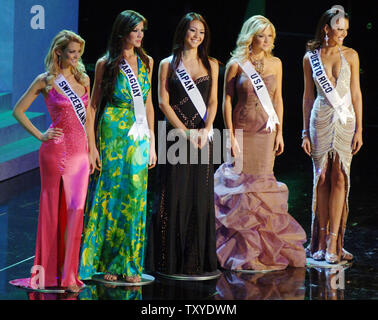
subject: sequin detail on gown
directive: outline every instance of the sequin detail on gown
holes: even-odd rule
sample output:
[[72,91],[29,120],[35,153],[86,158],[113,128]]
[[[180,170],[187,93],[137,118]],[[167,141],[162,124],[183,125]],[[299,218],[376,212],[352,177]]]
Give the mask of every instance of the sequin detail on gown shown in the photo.
[[[59,138],[46,141],[42,143],[39,153],[39,157],[41,180],[41,188],[37,236],[34,264],[34,270],[31,278],[14,280],[11,284],[38,289],[53,287],[66,287],[74,285],[82,286],[83,284],[77,277],[78,271],[83,215],[88,183],[89,171],[89,166],[86,134],[72,107],[70,100],[64,95],[60,93],[53,87],[45,98],[45,102],[52,120],[51,128],[63,128],[63,135]],[[88,107],[88,93],[86,92],[81,98],[85,106]]]
[[[318,240],[319,228],[317,216],[317,187],[320,176],[329,161],[334,161],[338,154],[340,166],[346,177],[346,193],[345,202],[341,219],[340,228],[338,234],[337,249],[337,254],[340,258],[342,252],[344,235],[345,231],[349,208],[348,207],[348,201],[350,186],[350,169],[352,158],[352,141],[354,136],[355,124],[355,116],[354,109],[352,104],[347,107],[354,118],[349,118],[344,126],[339,120],[333,121],[336,116],[333,108],[319,85],[314,76],[314,80],[317,91],[317,96],[314,102],[310,117],[310,127],[309,127],[312,151],[313,171],[313,189],[312,210],[311,241],[308,248],[310,255],[318,250]],[[351,72],[349,64],[339,49],[341,60],[341,64],[340,71],[335,88],[341,99],[350,91],[350,84]]]

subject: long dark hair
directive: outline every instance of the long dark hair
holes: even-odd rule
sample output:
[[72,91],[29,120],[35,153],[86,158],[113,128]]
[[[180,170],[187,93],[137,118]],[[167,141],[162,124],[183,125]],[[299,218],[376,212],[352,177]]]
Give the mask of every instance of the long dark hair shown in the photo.
[[198,55],[203,64],[211,77],[211,68],[208,55],[210,42],[210,31],[208,25],[203,17],[199,13],[190,12],[185,15],[180,21],[177,26],[175,32],[173,39],[173,43],[172,50],[173,58],[171,64],[170,74],[169,77],[173,76],[173,70],[176,70],[179,64],[182,57],[182,53],[184,49],[184,44],[187,31],[190,26],[190,22],[197,20],[203,23],[205,30],[205,34],[204,38],[202,42],[198,48]]
[[[119,71],[119,64],[122,58],[122,49],[125,39],[140,22],[143,22],[145,30],[147,27],[147,20],[140,14],[131,10],[125,10],[119,14],[114,21],[111,34],[108,42],[107,51],[105,55],[105,61],[104,72],[102,80],[102,92],[103,100],[100,107],[103,108],[105,101],[112,101],[112,97],[115,86],[116,78]],[[134,49],[146,66],[148,71],[150,71],[149,58],[142,46]]]
[[340,14],[344,18],[349,20],[349,15],[341,9],[337,8],[338,7],[334,7],[323,13],[323,14],[319,20],[317,27],[316,26],[315,38],[311,40],[306,43],[306,51],[312,51],[320,47],[325,37],[324,26],[327,25],[331,28],[331,21],[335,16]]

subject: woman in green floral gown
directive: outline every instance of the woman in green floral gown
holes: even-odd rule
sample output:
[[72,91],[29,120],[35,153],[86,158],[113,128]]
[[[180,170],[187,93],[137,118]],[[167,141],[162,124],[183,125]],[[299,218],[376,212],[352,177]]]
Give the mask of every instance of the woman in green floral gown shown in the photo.
[[[105,273],[104,279],[110,281],[121,279],[130,282],[140,282],[142,273],[145,243],[148,168],[155,167],[156,157],[154,137],[154,113],[151,96],[151,78],[153,61],[142,48],[142,41],[147,22],[145,18],[136,12],[128,10],[120,13],[114,23],[106,55],[98,60],[96,66],[95,79],[91,104],[93,113],[97,112],[97,122],[96,139],[94,129],[88,133],[88,143],[97,146],[90,155],[91,173],[95,172],[91,178],[85,213],[85,226],[81,254],[79,275],[82,280],[89,279],[96,273]],[[135,83],[119,66],[126,61],[139,83],[139,87],[143,97],[143,107],[144,117],[137,122],[135,116],[138,112],[132,91],[135,87]],[[129,131],[134,126],[140,128],[132,132]]]

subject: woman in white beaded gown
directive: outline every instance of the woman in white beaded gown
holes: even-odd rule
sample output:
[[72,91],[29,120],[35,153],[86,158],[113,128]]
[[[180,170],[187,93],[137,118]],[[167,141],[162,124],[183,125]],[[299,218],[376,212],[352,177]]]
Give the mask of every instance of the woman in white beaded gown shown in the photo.
[[[350,168],[352,156],[358,152],[362,145],[362,96],[360,88],[359,71],[359,58],[356,51],[343,45],[343,41],[349,30],[349,18],[340,5],[326,11],[319,20],[314,40],[307,42],[307,52],[303,58],[304,79],[302,148],[312,158],[314,176],[313,187],[311,239],[307,252],[315,260],[325,260],[329,263],[337,263],[341,260],[353,260],[353,255],[343,249],[344,236],[348,212],[348,199],[350,187]],[[318,92],[314,100],[314,83]]]

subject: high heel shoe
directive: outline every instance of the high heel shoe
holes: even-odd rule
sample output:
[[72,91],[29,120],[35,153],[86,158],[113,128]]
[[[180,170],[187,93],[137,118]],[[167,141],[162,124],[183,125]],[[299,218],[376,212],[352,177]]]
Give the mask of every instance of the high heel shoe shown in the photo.
[[312,256],[313,260],[318,261],[323,261],[325,258],[326,251],[323,249],[321,250],[319,250],[312,254]]
[[349,252],[343,248],[342,250],[341,257],[342,260],[351,261],[355,258],[354,257],[353,254]]
[[[326,251],[325,249],[321,249],[317,251],[312,254],[312,258],[316,261],[323,261],[325,258]],[[321,231],[325,231],[328,229],[326,228],[320,228]]]
[[[338,256],[336,254],[330,253],[329,254],[328,249],[325,254],[325,261],[330,264],[337,264],[339,261]],[[337,234],[332,232],[329,232],[329,236],[333,236],[333,237],[337,238]],[[327,250],[330,241],[330,237],[328,237],[327,242]]]

